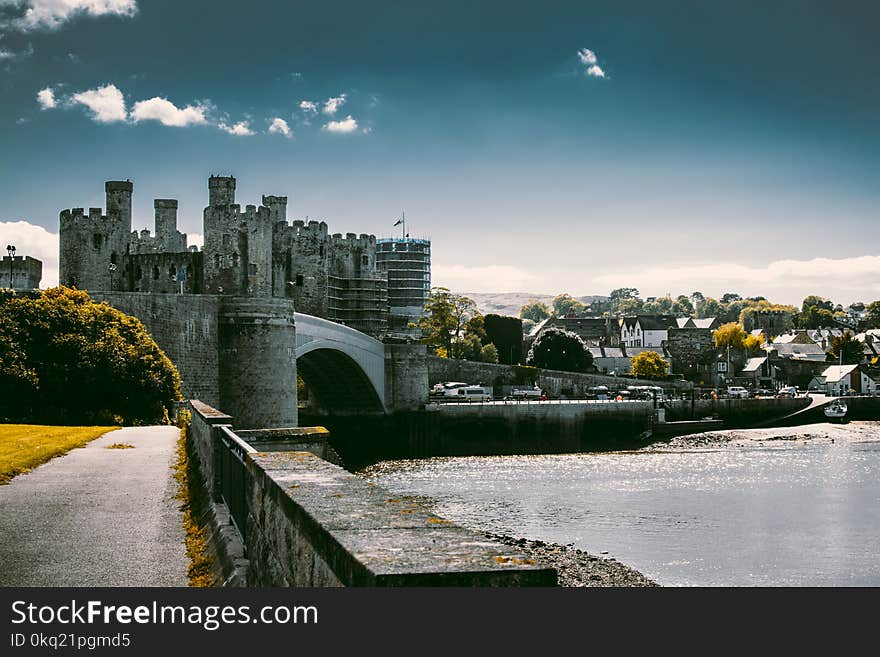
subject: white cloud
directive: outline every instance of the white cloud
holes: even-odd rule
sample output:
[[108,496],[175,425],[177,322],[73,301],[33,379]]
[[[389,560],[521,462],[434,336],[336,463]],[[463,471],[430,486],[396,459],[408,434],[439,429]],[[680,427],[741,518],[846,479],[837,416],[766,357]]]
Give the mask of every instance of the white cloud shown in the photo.
[[470,292],[506,292],[519,291],[530,286],[535,281],[535,277],[526,271],[513,266],[503,265],[471,266],[434,264],[432,268],[432,285],[447,287],[454,290],[466,290]]
[[356,131],[358,127],[357,121],[350,115],[345,118],[345,119],[337,121],[331,121],[325,124],[322,129],[328,132],[337,133],[350,133]]
[[0,7],[4,6],[18,8],[25,8],[23,15],[6,21],[5,26],[24,31],[39,29],[56,29],[76,16],[83,15],[94,17],[106,15],[115,15],[129,17],[135,16],[138,9],[136,0],[0,0]]
[[334,115],[339,108],[346,102],[346,94],[342,94],[337,97],[332,97],[326,100],[323,107],[322,112],[328,115]]
[[158,120],[162,125],[174,127],[183,127],[191,125],[205,124],[207,120],[205,115],[207,107],[200,105],[188,105],[183,108],[179,108],[165,98],[153,97],[153,98],[135,103],[131,112],[131,118],[136,122],[144,120]]
[[0,235],[3,235],[4,244],[14,244],[16,248],[16,256],[30,256],[43,262],[41,288],[52,287],[58,284],[59,237],[57,233],[51,233],[44,228],[25,221],[0,221]]
[[597,65],[591,65],[586,71],[587,75],[595,77],[605,78],[606,76],[602,68]]
[[232,135],[239,136],[251,136],[255,134],[250,128],[248,122],[244,121],[240,121],[230,126],[224,122],[218,123],[218,128]]
[[299,104],[300,109],[307,113],[317,113],[317,106],[315,102],[306,100],[302,100]]
[[272,134],[281,134],[287,138],[291,138],[292,134],[288,124],[284,119],[276,117],[271,122],[267,131]]
[[43,110],[55,108],[57,104],[54,94],[54,91],[50,86],[41,90],[37,94],[37,100]]
[[586,66],[593,65],[597,63],[597,58],[595,54],[591,49],[583,48],[577,51],[577,55],[580,61]]
[[865,255],[836,259],[822,257],[809,260],[777,260],[762,266],[750,266],[732,263],[712,263],[683,266],[665,266],[615,272],[596,277],[592,281],[601,289],[630,285],[639,289],[643,295],[658,295],[676,291],[687,294],[696,289],[709,296],[719,296],[725,292],[737,292],[745,296],[762,295],[775,302],[799,305],[802,299],[809,294],[818,294],[844,304],[859,300],[870,301],[880,298],[880,256]]
[[71,102],[81,104],[90,109],[94,120],[101,123],[108,123],[126,120],[127,115],[123,93],[114,84],[107,84],[96,89],[89,90],[75,94],[71,98]]

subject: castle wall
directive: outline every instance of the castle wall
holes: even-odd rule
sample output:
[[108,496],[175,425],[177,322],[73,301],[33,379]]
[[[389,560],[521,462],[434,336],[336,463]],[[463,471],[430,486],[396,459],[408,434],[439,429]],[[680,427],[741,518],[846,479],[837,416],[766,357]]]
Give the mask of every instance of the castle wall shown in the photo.
[[203,253],[196,251],[184,251],[173,253],[160,252],[132,254],[125,257],[123,272],[124,289],[128,291],[173,294],[181,294],[180,277],[183,273],[183,294],[199,294],[204,292],[203,269]]
[[153,294],[142,292],[115,292],[100,291],[89,293],[95,301],[103,301],[123,312],[136,317],[143,322],[148,332],[179,370],[183,384],[183,394],[185,398],[202,400],[215,406],[220,404],[219,351],[218,324],[219,300],[217,296],[194,294]]
[[39,288],[42,276],[42,262],[29,256],[17,256],[13,258],[4,255],[0,261],[0,288],[9,288],[20,291],[25,291]]

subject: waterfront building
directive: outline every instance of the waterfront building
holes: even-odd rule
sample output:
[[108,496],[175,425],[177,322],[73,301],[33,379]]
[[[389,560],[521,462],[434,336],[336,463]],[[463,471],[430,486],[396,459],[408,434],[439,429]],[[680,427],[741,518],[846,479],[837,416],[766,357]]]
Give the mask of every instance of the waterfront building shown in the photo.
[[407,235],[403,237],[380,238],[376,240],[376,269],[387,276],[387,291],[389,311],[389,328],[395,333],[409,333],[413,331],[408,325],[416,323],[422,315],[431,290],[431,240],[420,238],[412,238]]

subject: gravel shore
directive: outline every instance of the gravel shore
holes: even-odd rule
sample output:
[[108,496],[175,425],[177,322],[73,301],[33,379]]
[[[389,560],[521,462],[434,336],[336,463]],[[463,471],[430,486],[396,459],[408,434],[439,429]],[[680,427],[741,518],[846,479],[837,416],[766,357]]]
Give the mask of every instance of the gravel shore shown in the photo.
[[880,422],[873,421],[841,423],[820,423],[793,427],[713,431],[679,436],[666,441],[654,443],[637,451],[664,451],[719,446],[746,446],[771,445],[777,441],[794,441],[859,442],[880,440]]
[[573,545],[561,545],[491,533],[484,533],[487,538],[515,548],[530,558],[557,569],[559,585],[563,587],[653,587],[658,585],[637,571],[612,558],[598,557],[574,548]]

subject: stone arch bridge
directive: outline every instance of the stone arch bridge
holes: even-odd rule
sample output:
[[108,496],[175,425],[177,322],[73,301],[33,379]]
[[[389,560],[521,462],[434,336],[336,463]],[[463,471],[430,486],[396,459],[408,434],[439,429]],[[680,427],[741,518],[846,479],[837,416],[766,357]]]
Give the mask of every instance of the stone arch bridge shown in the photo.
[[297,372],[302,376],[319,407],[335,414],[380,414],[420,407],[428,398],[428,368],[424,345],[385,344],[356,330],[331,321],[295,312],[290,299],[206,295],[137,293],[133,292],[92,292],[91,296],[140,319],[181,373],[184,397],[199,399],[235,417],[238,428],[297,426]]

